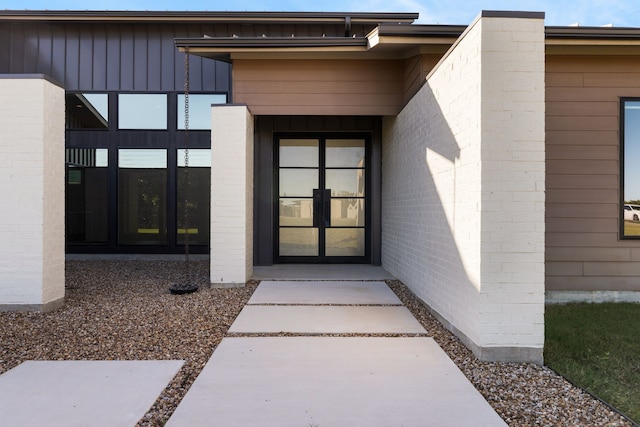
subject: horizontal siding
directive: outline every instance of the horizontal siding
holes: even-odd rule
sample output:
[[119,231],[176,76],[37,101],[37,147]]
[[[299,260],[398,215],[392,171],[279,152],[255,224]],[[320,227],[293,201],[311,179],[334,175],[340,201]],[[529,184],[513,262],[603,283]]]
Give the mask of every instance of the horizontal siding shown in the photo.
[[632,57],[610,57],[582,56],[560,57],[549,55],[546,64],[546,200],[546,230],[547,290],[640,290],[640,241],[619,240],[620,207],[619,159],[619,97],[640,96],[640,61]]
[[393,115],[399,112],[403,104],[403,65],[400,61],[378,60],[262,60],[239,59],[233,62],[233,102],[247,104],[254,115]]

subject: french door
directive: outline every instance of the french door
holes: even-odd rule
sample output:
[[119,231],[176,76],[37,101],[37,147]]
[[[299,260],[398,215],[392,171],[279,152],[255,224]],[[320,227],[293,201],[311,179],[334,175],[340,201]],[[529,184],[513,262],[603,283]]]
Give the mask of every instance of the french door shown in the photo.
[[326,262],[359,263],[370,262],[369,237],[369,208],[367,204],[369,135],[339,134],[311,135],[276,135],[275,181],[277,201],[276,205],[275,244],[276,262]]

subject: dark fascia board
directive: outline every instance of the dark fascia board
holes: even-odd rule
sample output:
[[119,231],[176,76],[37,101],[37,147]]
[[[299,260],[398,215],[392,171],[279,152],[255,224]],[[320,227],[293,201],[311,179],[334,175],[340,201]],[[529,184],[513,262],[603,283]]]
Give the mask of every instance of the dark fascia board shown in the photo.
[[640,28],[610,27],[565,27],[549,26],[545,28],[545,35],[547,39],[581,39],[604,40],[640,40]]
[[0,21],[14,20],[27,21],[96,22],[128,22],[132,21],[163,22],[216,22],[221,21],[229,23],[267,23],[271,22],[282,23],[323,23],[332,22],[341,23],[348,19],[353,23],[360,23],[377,24],[382,22],[411,23],[420,17],[418,13],[334,12],[222,12],[200,11],[84,11],[62,10],[2,10],[0,14]]
[[401,25],[385,23],[381,23],[377,28],[379,36],[397,36],[420,37],[459,37],[466,29],[468,25],[421,25],[417,24],[409,25],[405,24]]
[[483,10],[480,15],[481,17],[486,18],[511,18],[534,19],[545,19],[545,12],[517,11],[505,11],[487,10]]
[[363,37],[260,37],[256,38],[240,37],[218,37],[214,38],[206,37],[202,38],[179,38],[175,39],[176,46],[180,48],[190,47],[197,48],[271,48],[314,47],[348,47],[352,46],[367,47],[367,38]]

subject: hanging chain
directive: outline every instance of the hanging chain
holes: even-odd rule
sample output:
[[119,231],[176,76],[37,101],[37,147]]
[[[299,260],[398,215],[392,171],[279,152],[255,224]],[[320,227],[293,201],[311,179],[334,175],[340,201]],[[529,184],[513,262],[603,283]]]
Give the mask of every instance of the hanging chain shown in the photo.
[[188,192],[190,185],[189,162],[189,52],[188,47],[185,48],[184,77],[184,147],[185,145],[184,154],[184,227],[185,231],[184,240],[185,259],[188,267],[189,261],[189,219],[188,196]]

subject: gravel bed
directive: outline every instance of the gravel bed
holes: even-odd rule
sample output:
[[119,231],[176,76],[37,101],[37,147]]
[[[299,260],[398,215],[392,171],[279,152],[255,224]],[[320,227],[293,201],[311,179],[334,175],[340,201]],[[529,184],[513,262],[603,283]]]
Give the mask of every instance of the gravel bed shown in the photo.
[[[184,366],[160,396],[147,414],[139,421],[138,426],[162,426],[173,412],[256,287],[258,282],[249,282],[245,288],[227,289],[209,289],[208,261],[191,261],[191,282],[202,286],[198,292],[186,295],[171,295],[168,290],[170,284],[184,281],[186,271],[182,262],[156,261],[68,261],[66,267],[67,282],[65,306],[51,313],[0,313],[0,374],[27,360],[142,360],[175,359],[186,360]],[[526,364],[482,363],[452,334],[441,326],[403,284],[397,281],[387,281],[389,285],[438,343],[510,426],[633,426],[627,420],[547,368]]]

